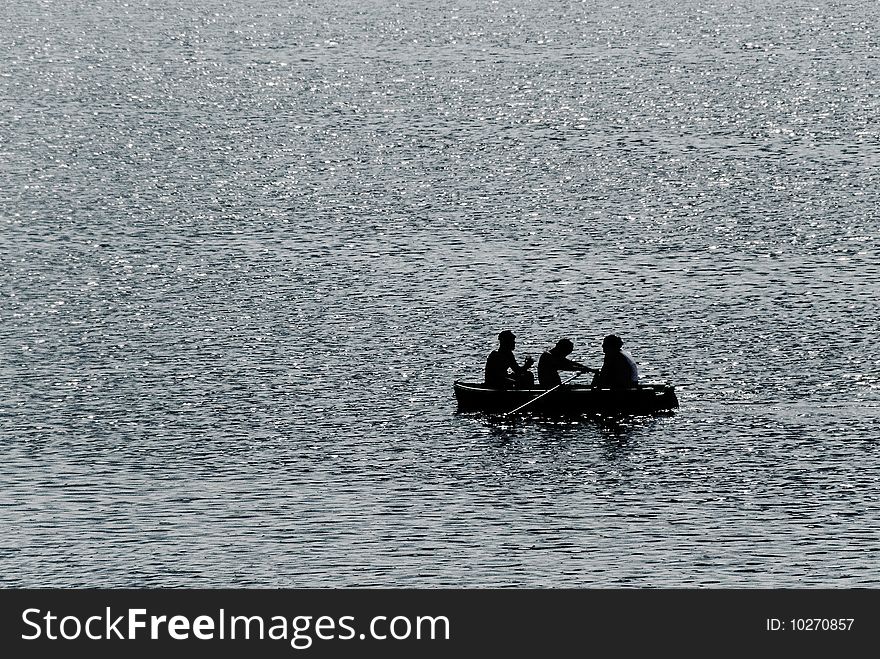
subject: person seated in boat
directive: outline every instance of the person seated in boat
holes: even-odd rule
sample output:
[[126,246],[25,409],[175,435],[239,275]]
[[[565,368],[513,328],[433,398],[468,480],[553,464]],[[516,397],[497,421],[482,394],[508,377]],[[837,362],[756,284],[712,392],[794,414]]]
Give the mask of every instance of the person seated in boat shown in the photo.
[[623,341],[619,336],[611,334],[605,337],[603,341],[604,361],[602,366],[593,379],[592,385],[596,387],[609,388],[630,388],[638,385],[638,369],[632,358],[622,350]]
[[598,370],[590,368],[578,362],[567,359],[573,350],[573,344],[571,340],[565,338],[559,340],[554,347],[543,353],[539,358],[537,370],[539,383],[542,388],[551,388],[562,384],[559,371],[573,371],[598,373]]
[[510,330],[505,330],[498,335],[499,347],[491,352],[487,359],[485,369],[485,384],[492,387],[508,389],[513,388],[531,388],[534,384],[534,376],[529,369],[535,361],[530,357],[526,357],[523,365],[519,365],[513,353],[515,346],[515,336]]

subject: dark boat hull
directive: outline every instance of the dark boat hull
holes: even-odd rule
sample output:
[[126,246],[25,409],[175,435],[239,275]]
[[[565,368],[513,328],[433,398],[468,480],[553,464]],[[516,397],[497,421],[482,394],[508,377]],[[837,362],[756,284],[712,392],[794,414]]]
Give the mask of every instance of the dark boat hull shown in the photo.
[[679,406],[674,389],[671,385],[643,385],[628,389],[606,389],[583,385],[565,385],[548,393],[546,389],[529,389],[505,390],[492,388],[480,383],[471,383],[456,381],[453,386],[460,411],[500,413],[508,413],[533,400],[521,413],[530,413],[556,415],[611,414],[653,414],[671,411]]

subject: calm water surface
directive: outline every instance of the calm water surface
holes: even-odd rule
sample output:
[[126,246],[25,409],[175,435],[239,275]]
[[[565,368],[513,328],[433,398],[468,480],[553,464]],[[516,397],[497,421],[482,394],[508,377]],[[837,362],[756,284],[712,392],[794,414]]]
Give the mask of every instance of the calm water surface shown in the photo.
[[[465,0],[451,7],[425,1],[168,0],[71,2],[9,0],[0,16],[0,585],[18,586],[880,587],[880,205],[880,2],[742,2]],[[476,377],[504,327],[517,332],[519,356],[537,355],[565,335],[575,342],[574,358],[598,366],[604,334],[620,333],[646,381],[675,383],[682,408],[672,417],[499,426],[456,412],[451,382]]]

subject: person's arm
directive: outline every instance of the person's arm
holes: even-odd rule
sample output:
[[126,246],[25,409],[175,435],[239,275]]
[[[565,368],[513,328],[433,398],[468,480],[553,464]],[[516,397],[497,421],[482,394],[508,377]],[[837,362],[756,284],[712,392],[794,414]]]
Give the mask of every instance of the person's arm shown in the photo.
[[508,351],[506,361],[506,368],[512,371],[516,375],[521,374],[525,369],[519,365],[513,353]]
[[560,360],[559,370],[588,372],[598,373],[598,369],[594,369],[569,359]]
[[519,365],[513,353],[509,352],[507,360],[507,367],[511,369],[514,374],[520,375],[528,371],[534,362],[534,360],[530,357],[526,357],[523,366]]
[[608,384],[608,370],[605,361],[603,361],[603,365],[600,369],[596,371],[592,382],[592,387],[606,387]]

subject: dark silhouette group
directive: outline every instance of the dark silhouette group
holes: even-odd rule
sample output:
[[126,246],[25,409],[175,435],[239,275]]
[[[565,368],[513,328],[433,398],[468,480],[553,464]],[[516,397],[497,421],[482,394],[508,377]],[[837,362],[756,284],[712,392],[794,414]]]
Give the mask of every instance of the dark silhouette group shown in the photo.
[[[573,342],[566,338],[560,339],[555,346],[540,355],[537,370],[539,388],[546,389],[561,386],[560,370],[579,373],[590,372],[594,374],[591,386],[605,388],[630,388],[638,385],[638,369],[632,358],[622,350],[623,341],[619,336],[612,334],[605,337],[603,341],[604,360],[601,369],[591,368],[568,358],[574,348]],[[515,336],[509,329],[498,334],[499,347],[491,352],[486,362],[485,373],[485,384],[494,388],[511,389],[526,389],[535,387],[535,379],[530,369],[535,360],[527,356],[520,366],[514,354]]]

